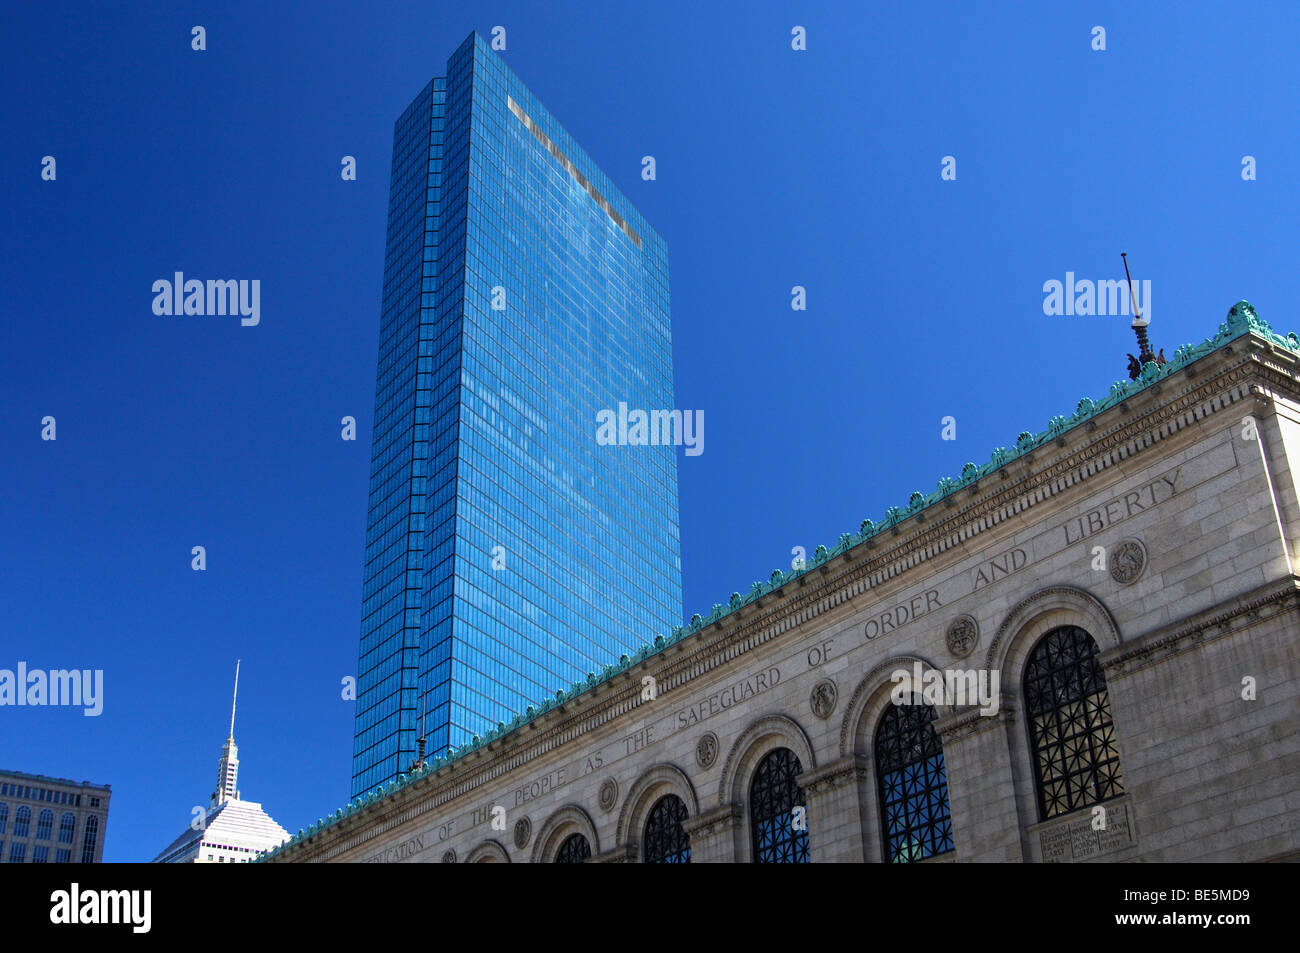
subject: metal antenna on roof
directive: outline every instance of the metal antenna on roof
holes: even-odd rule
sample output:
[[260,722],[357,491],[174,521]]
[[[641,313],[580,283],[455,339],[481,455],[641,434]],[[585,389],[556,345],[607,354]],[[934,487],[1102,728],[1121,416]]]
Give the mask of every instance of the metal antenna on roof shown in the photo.
[[1131,325],[1136,334],[1139,346],[1139,354],[1136,358],[1129,353],[1129,378],[1135,380],[1141,375],[1143,367],[1152,362],[1162,365],[1166,363],[1162,348],[1159,356],[1152,352],[1146,330],[1150,320],[1142,318],[1137,305],[1125,252],[1121,254],[1125,268],[1132,310],[1134,316]]
[[422,697],[421,733],[418,739],[418,752],[417,759],[413,767],[423,767],[425,763],[426,739],[427,692]]

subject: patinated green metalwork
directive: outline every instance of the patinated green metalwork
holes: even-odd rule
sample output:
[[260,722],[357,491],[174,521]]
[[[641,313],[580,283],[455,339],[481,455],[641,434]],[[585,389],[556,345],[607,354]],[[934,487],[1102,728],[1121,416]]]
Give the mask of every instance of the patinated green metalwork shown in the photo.
[[1300,340],[1294,332],[1282,336],[1265,323],[1246,300],[1235,303],[1215,335],[1197,345],[1183,344],[1166,363],[1146,362],[1137,379],[1112,383],[1108,396],[1096,400],[1086,397],[1078,401],[1074,415],[1053,417],[1041,433],[1020,432],[1014,448],[996,447],[986,464],[965,463],[959,477],[943,477],[932,494],[912,493],[907,507],[889,506],[882,521],[863,520],[858,533],[844,533],[834,550],[820,545],[804,568],[773,571],[767,583],[754,582],[746,596],[734,593],[726,606],[715,604],[707,618],[694,613],[688,626],[674,628],[669,635],[656,637],[652,646],[647,644],[631,658],[626,655],[604,669],[599,677],[590,673],[585,683],[578,683],[520,715],[442,757],[434,759],[369,794],[357,799],[298,833],[285,844],[259,857],[264,860],[306,839],[410,783],[451,766],[455,761],[511,732],[544,713],[584,693],[673,644],[774,591],[808,571],[894,527],[905,519],[922,519],[925,510],[962,489],[971,486],[1039,447],[1059,439],[1076,427],[1244,335],[1251,334],[1300,355]]

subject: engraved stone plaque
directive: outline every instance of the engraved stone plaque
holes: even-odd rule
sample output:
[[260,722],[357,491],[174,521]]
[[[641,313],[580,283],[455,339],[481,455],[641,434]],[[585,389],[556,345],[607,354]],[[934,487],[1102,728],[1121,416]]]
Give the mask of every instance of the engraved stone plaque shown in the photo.
[[1105,829],[1095,830],[1092,809],[1071,819],[1039,830],[1039,842],[1043,863],[1082,861],[1104,857],[1128,847],[1134,843],[1126,805],[1105,806]]
[[1070,832],[1068,827],[1059,827],[1054,829],[1040,832],[1040,844],[1043,862],[1060,862],[1069,860]]

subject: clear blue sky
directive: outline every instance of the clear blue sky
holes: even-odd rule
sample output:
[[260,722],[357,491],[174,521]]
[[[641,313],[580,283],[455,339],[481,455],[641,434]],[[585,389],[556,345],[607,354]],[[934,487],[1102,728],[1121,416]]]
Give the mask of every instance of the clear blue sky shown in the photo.
[[[666,239],[670,250],[678,407],[705,411],[705,453],[680,459],[685,614],[703,612],[791,559],[924,490],[1126,376],[1127,318],[1044,316],[1044,281],[1123,277],[1120,251],[1152,286],[1152,340],[1167,349],[1208,336],[1240,297],[1281,331],[1293,330],[1299,198],[1295,3],[990,4],[416,3],[314,3],[10,8],[0,44],[5,339],[0,391],[0,667],[104,669],[105,712],[93,719],[74,709],[0,708],[0,767],[113,784],[105,860],[148,860],[177,835],[214,786],[236,656],[241,658],[241,788],[292,832],[346,802],[353,718],[339,683],[356,668],[369,442],[393,120],[472,29],[507,28],[506,60]],[[151,284],[179,270],[197,278],[260,278],[262,324],[243,329],[235,318],[154,316]],[[361,421],[357,442],[340,440],[340,417]],[[340,180],[341,156],[357,157],[358,181]],[[641,181],[641,156],[656,156],[658,181]],[[207,572],[189,569],[193,545],[207,547]],[[790,310],[792,286],[807,287],[807,312]],[[207,28],[207,51],[190,50],[192,25]],[[807,27],[807,51],[790,50],[792,26]],[[39,439],[43,416],[57,418],[57,442]],[[957,441],[939,439],[943,416],[957,417]],[[1242,181],[1242,156],[1256,156],[1258,180]],[[57,180],[41,181],[42,156],[57,158]],[[940,180],[943,156],[956,157],[956,181]],[[1106,27],[1106,51],[1091,50],[1093,26]]]

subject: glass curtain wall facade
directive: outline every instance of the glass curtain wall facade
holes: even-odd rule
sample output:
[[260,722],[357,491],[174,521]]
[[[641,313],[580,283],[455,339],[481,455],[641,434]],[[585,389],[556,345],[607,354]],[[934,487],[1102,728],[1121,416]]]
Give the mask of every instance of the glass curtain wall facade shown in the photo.
[[449,58],[446,75],[427,85],[395,123],[366,544],[352,795],[365,793],[411,767],[423,720],[431,756],[462,744],[680,624],[681,596],[675,446],[602,445],[595,440],[599,410],[672,410],[673,394],[667,252],[664,242],[476,33]]

